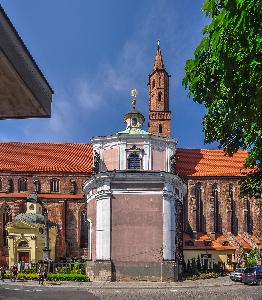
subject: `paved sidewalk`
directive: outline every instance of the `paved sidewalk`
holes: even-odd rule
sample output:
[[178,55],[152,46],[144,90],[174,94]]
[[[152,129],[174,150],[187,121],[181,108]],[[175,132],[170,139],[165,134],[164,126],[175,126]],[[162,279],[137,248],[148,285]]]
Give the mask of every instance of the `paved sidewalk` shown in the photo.
[[[230,280],[229,276],[221,277],[214,279],[197,280],[195,281],[188,280],[180,282],[147,282],[143,281],[137,282],[67,282],[50,282],[48,281],[43,284],[46,286],[63,287],[82,288],[91,289],[89,290],[98,289],[155,289],[178,288],[183,288],[206,287],[231,286],[240,284]],[[0,284],[7,285],[35,286],[39,286],[38,281],[20,281],[12,282],[9,280],[5,280],[5,282]]]

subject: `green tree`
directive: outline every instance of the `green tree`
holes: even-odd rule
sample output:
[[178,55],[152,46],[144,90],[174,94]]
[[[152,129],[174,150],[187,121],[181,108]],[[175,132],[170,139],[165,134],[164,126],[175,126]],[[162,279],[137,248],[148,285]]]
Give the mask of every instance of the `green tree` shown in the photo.
[[204,27],[203,32],[204,37],[194,52],[194,58],[186,61],[185,74],[183,81],[184,87],[188,89],[188,95],[193,97],[193,101],[205,105],[207,112],[203,120],[203,124],[206,143],[218,141],[227,155],[231,155],[240,148],[247,149],[249,154],[246,160],[246,167],[253,167],[254,172],[243,179],[241,183],[241,195],[246,194],[259,197],[262,193],[262,75],[262,38],[261,34],[262,0],[206,0],[202,8],[211,23]]
[[242,249],[240,256],[241,258],[244,262],[244,266],[247,267],[251,267],[257,265],[257,260],[258,256],[257,249],[255,248],[250,249],[252,250],[248,250]]

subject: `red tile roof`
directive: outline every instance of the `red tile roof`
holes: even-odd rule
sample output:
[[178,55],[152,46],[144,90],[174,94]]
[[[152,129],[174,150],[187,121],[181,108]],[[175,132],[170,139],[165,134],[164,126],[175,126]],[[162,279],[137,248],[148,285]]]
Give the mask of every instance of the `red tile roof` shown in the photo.
[[92,173],[92,145],[88,144],[52,143],[32,143],[10,142],[5,143],[0,143],[0,171],[25,171],[61,172]]
[[[212,241],[206,233],[199,233],[197,234],[197,238],[194,242],[188,233],[184,233],[183,235],[184,246],[183,247],[184,250],[215,250],[219,251],[226,250],[236,250],[237,248],[222,234],[217,234],[216,239]],[[251,245],[244,239],[241,236],[237,235],[235,237],[244,249],[251,249]],[[252,240],[253,239],[257,240],[257,244],[261,249],[262,243],[254,236],[252,236]],[[210,246],[205,245],[204,241],[211,241]],[[192,245],[188,245],[186,241],[193,241],[193,243]],[[225,243],[223,242],[227,242],[227,246]]]
[[176,166],[178,174],[182,176],[242,176],[247,174],[243,167],[245,159],[247,156],[247,151],[239,151],[231,157],[225,155],[223,150],[199,149],[187,149],[177,148],[176,153],[177,158],[177,162]]
[[[183,249],[186,250],[213,250],[221,251],[226,250],[235,250],[234,246],[230,244],[230,241],[226,239],[224,235],[220,234],[221,235],[218,235],[216,239],[211,241],[208,235],[204,233],[199,233],[197,238],[198,239],[194,240],[193,245],[186,245],[186,241],[192,241],[192,240],[189,234],[185,233],[183,235],[184,244]],[[205,245],[204,241],[209,241],[211,242],[210,246]],[[228,245],[223,245],[223,242],[228,242]]]
[[[0,171],[33,172],[65,172],[88,173],[92,173],[92,144],[54,143],[33,143],[11,142],[0,143]],[[184,176],[241,176],[245,175],[241,171],[245,159],[247,155],[247,151],[239,151],[232,157],[225,156],[223,150],[191,149],[187,149],[177,148],[177,170],[179,175]]]

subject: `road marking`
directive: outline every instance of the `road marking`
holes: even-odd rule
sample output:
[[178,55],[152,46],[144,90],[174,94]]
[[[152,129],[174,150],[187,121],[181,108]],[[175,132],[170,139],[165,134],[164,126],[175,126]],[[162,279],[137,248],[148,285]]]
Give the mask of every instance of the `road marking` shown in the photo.
[[16,288],[12,290],[18,291],[21,289]]
[[42,290],[37,289],[33,291],[39,292],[42,292]]
[[177,292],[179,291],[175,289],[173,289],[169,291],[173,292]]
[[23,290],[26,292],[31,292],[31,290]]

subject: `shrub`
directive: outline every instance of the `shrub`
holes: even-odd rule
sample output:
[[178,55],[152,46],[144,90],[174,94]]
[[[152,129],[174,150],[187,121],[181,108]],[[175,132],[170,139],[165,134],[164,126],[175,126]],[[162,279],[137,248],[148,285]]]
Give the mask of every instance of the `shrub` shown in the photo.
[[69,274],[53,273],[49,273],[47,276],[47,280],[50,281],[72,281],[85,282],[89,281],[89,278],[87,276],[80,274]]
[[20,280],[37,280],[39,279],[39,275],[36,273],[18,273],[17,279]]
[[212,272],[208,272],[210,273],[202,273],[198,275],[194,275],[186,277],[187,280],[191,280],[196,281],[194,280],[204,279],[217,278],[219,277],[218,273]]
[[[88,277],[84,275],[80,274],[70,274],[52,273],[48,273],[47,277],[47,281],[71,281],[82,282],[86,282],[90,281]],[[39,274],[35,273],[18,273],[17,279],[20,280],[38,280],[39,278]],[[5,279],[10,279],[10,274],[6,273],[5,275]]]

